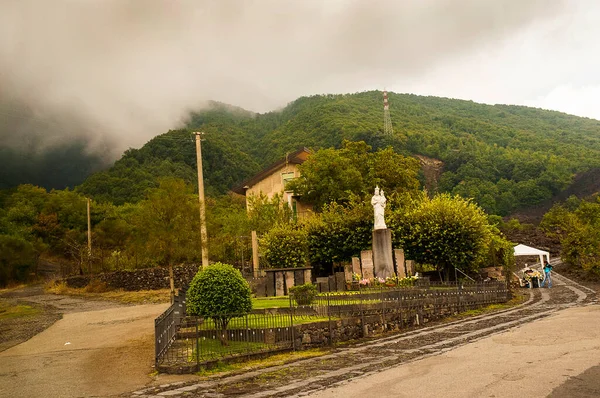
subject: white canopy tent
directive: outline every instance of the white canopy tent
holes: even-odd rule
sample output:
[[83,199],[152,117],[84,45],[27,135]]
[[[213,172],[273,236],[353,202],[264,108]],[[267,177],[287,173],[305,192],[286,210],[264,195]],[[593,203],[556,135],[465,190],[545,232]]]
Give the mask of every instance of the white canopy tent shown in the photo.
[[518,244],[518,245],[514,247],[514,256],[538,256],[540,263],[541,267],[545,266],[544,265],[544,257],[546,257],[546,261],[550,262],[550,256],[548,251],[545,251],[531,247],[522,244]]

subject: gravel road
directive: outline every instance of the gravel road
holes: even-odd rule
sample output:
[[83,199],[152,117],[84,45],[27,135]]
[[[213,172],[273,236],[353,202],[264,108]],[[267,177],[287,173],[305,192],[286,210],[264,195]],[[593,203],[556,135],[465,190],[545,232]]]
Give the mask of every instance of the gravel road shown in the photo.
[[71,297],[44,294],[42,287],[29,287],[4,293],[0,299],[10,301],[37,305],[46,309],[45,313],[56,318],[51,326],[33,336],[20,323],[17,339],[26,341],[0,352],[0,397],[108,397],[168,379],[153,377],[154,342],[153,338],[154,318],[167,308],[169,304],[137,305],[124,305],[112,302],[87,300]]

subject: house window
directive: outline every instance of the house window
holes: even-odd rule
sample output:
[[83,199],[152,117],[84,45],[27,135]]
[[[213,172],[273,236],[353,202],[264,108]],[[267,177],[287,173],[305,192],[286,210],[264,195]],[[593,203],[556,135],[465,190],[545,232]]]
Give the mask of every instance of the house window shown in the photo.
[[285,188],[288,182],[295,178],[294,173],[295,172],[284,172],[286,173],[282,173],[282,179],[284,188]]

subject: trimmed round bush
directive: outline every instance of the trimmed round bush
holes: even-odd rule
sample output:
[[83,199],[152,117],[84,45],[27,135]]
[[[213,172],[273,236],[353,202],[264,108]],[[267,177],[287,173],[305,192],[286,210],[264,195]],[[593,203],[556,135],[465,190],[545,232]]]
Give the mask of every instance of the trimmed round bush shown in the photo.
[[231,317],[243,315],[251,311],[252,307],[250,286],[238,270],[229,264],[215,263],[199,271],[194,277],[187,292],[186,298],[187,314],[215,319],[224,329]]

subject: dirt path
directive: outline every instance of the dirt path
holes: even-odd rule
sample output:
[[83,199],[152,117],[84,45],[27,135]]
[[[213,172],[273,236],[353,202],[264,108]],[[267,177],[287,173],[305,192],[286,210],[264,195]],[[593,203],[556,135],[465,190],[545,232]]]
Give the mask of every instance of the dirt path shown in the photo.
[[65,296],[45,295],[41,287],[23,289],[3,294],[2,300],[15,300],[52,308],[49,312],[63,317],[47,329],[24,342],[0,353],[0,397],[106,397],[146,386],[155,379],[151,377],[154,356],[153,319],[167,308],[168,304],[160,304],[129,306],[105,301],[93,301]]

